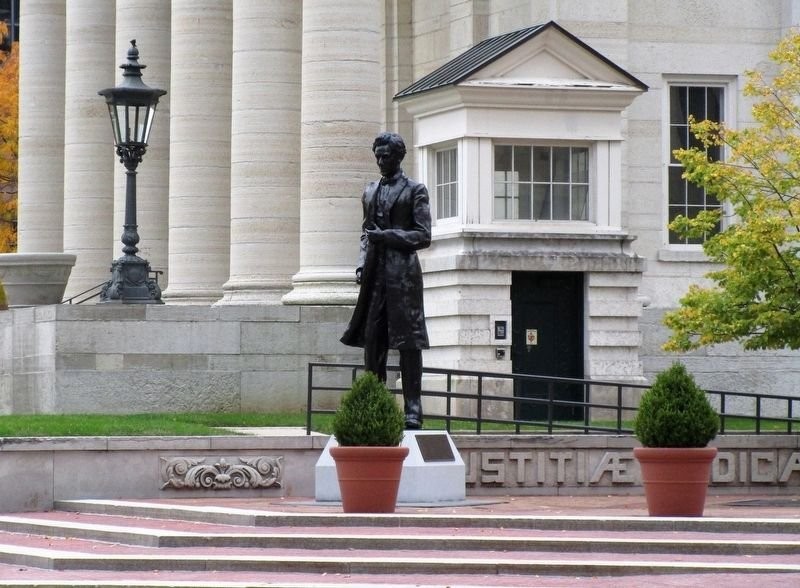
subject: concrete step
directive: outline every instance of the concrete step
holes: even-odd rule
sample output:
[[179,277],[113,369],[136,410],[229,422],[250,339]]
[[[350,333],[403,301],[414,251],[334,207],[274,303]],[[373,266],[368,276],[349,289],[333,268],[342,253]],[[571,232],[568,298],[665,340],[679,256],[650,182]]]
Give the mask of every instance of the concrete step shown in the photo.
[[424,528],[453,527],[468,529],[499,528],[555,530],[647,532],[694,531],[700,532],[800,534],[800,519],[795,518],[681,517],[525,515],[435,514],[411,514],[399,512],[392,514],[350,514],[323,512],[282,512],[213,506],[157,502],[153,501],[70,500],[56,501],[55,508],[61,511],[120,515],[136,517],[193,521],[246,526],[337,527],[363,526],[376,527],[420,527]]
[[301,535],[293,527],[275,528],[220,525],[173,520],[171,528],[155,525],[151,519],[55,512],[42,514],[0,516],[0,533],[25,534],[109,542],[134,546],[173,548],[188,547],[222,548],[333,549],[349,549],[367,551],[424,550],[429,551],[510,551],[644,553],[738,555],[775,555],[800,553],[800,540],[785,540],[780,534],[761,534],[753,541],[747,535],[723,533],[670,532],[668,539],[655,531],[632,538],[620,531],[560,531],[557,536],[547,531],[533,530],[522,537],[516,529],[499,527],[477,535],[466,535],[460,527],[438,527],[433,530],[417,527],[403,527],[401,533],[389,534],[385,528],[343,527],[334,532],[323,527],[307,527]]
[[[346,515],[304,503],[301,512],[225,506],[224,500],[213,503],[87,500],[59,502],[59,511],[0,516],[0,583],[4,586],[224,586],[317,587],[382,585],[515,587],[536,585],[629,586],[654,585],[648,578],[659,577],[658,586],[670,586],[664,578],[683,578],[683,585],[722,585],[732,588],[737,584],[720,579],[749,577],[762,588],[800,584],[800,531],[798,519],[769,519],[750,517],[671,518],[510,514],[456,514],[443,509],[432,512],[405,512],[389,515]],[[597,578],[614,578],[613,584],[594,584]],[[577,583],[559,584],[560,579],[570,579]],[[700,579],[714,575],[713,584]],[[685,577],[698,579],[696,583],[686,583]]]
[[76,551],[0,543],[0,561],[7,564],[57,570],[148,571],[208,571],[223,572],[241,571],[262,573],[295,572],[333,575],[394,574],[455,574],[488,576],[515,575],[572,574],[579,576],[649,574],[672,574],[690,571],[694,573],[742,573],[763,572],[800,573],[800,564],[785,563],[770,557],[750,557],[746,563],[737,557],[684,555],[678,561],[672,555],[646,554],[629,554],[623,559],[619,554],[594,552],[589,556],[585,553],[528,553],[522,558],[518,553],[450,552],[445,556],[419,550],[391,553],[375,552],[371,555],[344,550],[304,550],[284,554],[275,549],[242,551],[206,549],[189,553],[176,549],[141,551],[112,548],[101,549],[89,542],[72,546]]

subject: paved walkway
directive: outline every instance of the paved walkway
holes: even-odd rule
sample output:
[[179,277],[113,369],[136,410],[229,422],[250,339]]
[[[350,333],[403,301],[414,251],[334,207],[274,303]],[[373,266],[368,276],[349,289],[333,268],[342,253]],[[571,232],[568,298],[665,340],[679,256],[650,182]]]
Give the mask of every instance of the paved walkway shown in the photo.
[[[644,495],[624,496],[593,495],[579,496],[512,496],[500,495],[496,496],[469,496],[463,504],[398,505],[396,513],[436,513],[451,512],[455,514],[550,516],[649,516]],[[704,518],[713,517],[756,519],[763,518],[800,519],[800,495],[794,496],[763,494],[726,494],[707,496]],[[290,498],[235,499],[162,499],[145,501],[155,503],[202,504],[238,508],[288,512],[341,512],[340,503],[319,503],[310,498]]]

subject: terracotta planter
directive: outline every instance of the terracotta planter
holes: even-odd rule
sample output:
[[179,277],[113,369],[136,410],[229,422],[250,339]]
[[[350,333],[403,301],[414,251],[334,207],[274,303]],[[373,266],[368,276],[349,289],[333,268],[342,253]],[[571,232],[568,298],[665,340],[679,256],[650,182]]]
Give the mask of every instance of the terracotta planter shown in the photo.
[[335,462],[342,500],[344,513],[393,513],[395,508],[403,463],[409,452],[409,447],[332,447],[330,453]]
[[634,456],[639,461],[649,514],[653,516],[702,516],[709,479],[711,465],[717,453],[716,447],[691,448],[657,448],[641,447],[634,449]]

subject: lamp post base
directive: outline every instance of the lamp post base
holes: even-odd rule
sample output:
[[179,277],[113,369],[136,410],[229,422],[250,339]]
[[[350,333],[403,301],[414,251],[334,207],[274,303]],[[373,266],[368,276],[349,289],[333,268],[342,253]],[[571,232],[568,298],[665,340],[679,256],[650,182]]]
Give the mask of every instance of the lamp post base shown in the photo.
[[112,262],[111,272],[113,277],[104,285],[100,295],[100,303],[153,304],[163,304],[161,297],[161,289],[156,281],[149,277],[151,271],[149,262],[135,255],[125,255]]

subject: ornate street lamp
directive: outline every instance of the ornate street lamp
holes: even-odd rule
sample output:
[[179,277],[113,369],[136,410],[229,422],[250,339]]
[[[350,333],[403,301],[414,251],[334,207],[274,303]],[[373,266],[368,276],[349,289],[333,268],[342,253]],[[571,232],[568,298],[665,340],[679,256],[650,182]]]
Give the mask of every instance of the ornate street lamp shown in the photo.
[[139,51],[136,46],[136,41],[132,40],[127,55],[127,62],[119,66],[124,70],[122,85],[97,92],[106,98],[115,139],[116,152],[126,169],[126,188],[125,215],[122,238],[123,256],[113,261],[111,269],[112,277],[102,288],[100,302],[127,303],[149,303],[162,304],[160,288],[155,280],[150,277],[150,264],[137,255],[139,238],[136,214],[136,169],[145,154],[158,100],[167,91],[149,87],[143,83],[141,70],[147,66],[138,64]]

